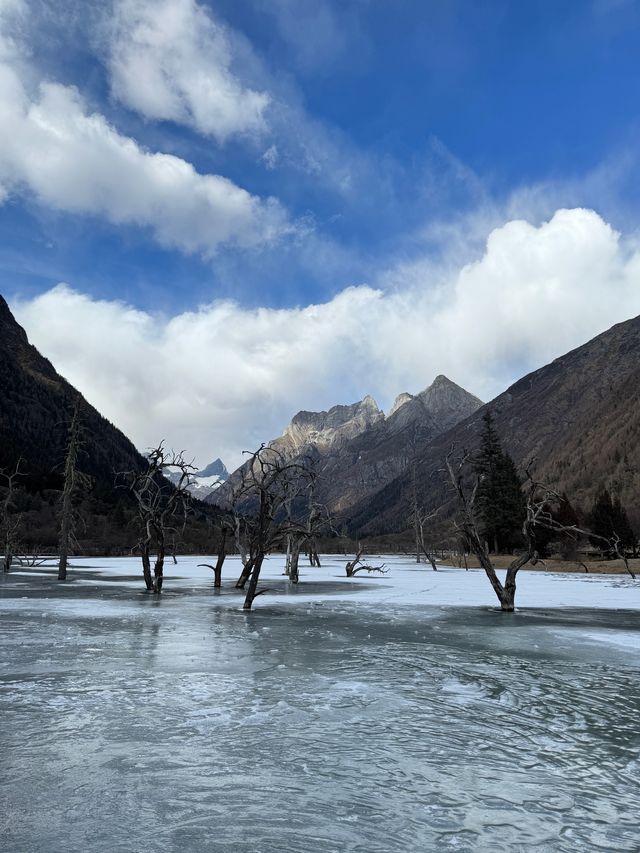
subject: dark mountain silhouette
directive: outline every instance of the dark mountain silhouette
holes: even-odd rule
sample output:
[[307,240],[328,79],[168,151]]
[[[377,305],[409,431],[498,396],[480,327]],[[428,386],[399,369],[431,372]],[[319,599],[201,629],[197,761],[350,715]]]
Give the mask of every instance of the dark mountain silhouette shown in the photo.
[[14,318],[5,300],[0,295],[0,468],[12,468],[20,457],[27,476],[25,482],[32,491],[60,485],[60,467],[64,459],[68,425],[75,405],[79,405],[83,446],[80,458],[80,468],[94,479],[94,493],[101,495],[113,492],[115,471],[142,469],[146,464],[145,460],[123,433],[96,411],[54,368],[28,341],[26,333]]
[[[0,295],[0,469],[12,472],[20,459],[20,491],[17,497],[17,508],[23,515],[22,538],[26,544],[51,548],[56,546],[58,522],[56,512],[70,420],[75,406],[79,408],[82,446],[78,458],[78,468],[91,478],[92,487],[82,500],[81,513],[85,523],[78,528],[79,543],[87,551],[127,551],[136,541],[136,508],[126,490],[116,487],[116,472],[146,469],[147,462],[125,435],[98,412],[74,387],[58,374],[52,364],[29,343],[26,333],[14,318],[5,300]],[[200,550],[209,537],[208,524],[201,520],[191,530],[192,545]]]

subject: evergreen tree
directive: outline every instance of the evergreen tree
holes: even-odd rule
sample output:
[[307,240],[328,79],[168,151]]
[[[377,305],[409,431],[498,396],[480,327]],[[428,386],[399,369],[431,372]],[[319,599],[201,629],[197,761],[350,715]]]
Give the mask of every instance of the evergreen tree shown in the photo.
[[594,536],[589,539],[593,546],[600,549],[610,558],[614,556],[614,550],[608,548],[602,539],[613,540],[617,535],[623,548],[636,550],[637,545],[635,535],[629,522],[626,510],[622,505],[619,497],[612,499],[608,490],[604,489],[597,495],[589,517],[589,525]]
[[548,557],[552,551],[558,550],[565,559],[576,559],[576,536],[569,532],[563,532],[563,528],[579,527],[579,517],[564,491],[559,498],[550,502],[545,505],[545,511],[549,514],[550,526],[535,525],[535,535],[538,554],[541,558]]
[[488,411],[483,417],[483,427],[481,435],[481,445],[475,461],[475,469],[480,479],[477,495],[477,508],[481,534],[489,544],[489,548],[494,552],[511,549],[520,541],[522,524],[526,513],[525,500],[515,465],[511,457],[502,448],[493,421],[493,415]]

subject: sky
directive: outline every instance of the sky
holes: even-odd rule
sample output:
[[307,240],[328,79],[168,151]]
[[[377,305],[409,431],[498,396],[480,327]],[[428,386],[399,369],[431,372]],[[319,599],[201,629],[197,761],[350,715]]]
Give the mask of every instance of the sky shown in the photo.
[[33,342],[78,389],[143,450],[163,440],[204,466],[219,455],[232,469],[243,453],[278,435],[298,409],[319,410],[372,395],[386,411],[400,392],[418,393],[441,372],[487,401],[521,376],[640,311],[640,51],[640,0],[211,0],[0,0],[0,289]]

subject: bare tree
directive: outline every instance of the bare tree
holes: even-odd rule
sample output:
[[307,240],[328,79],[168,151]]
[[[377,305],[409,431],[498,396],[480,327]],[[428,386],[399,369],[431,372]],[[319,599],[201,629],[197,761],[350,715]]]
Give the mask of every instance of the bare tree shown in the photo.
[[72,415],[69,427],[64,466],[64,482],[60,505],[60,512],[58,580],[63,581],[67,579],[67,569],[69,553],[76,543],[76,515],[75,502],[80,491],[89,487],[91,482],[90,478],[79,470],[77,466],[78,458],[82,443],[80,434],[81,428],[78,402],[76,402]]
[[10,572],[14,556],[18,543],[19,533],[22,519],[21,514],[15,511],[15,494],[18,487],[19,478],[26,475],[19,469],[23,460],[19,458],[13,470],[9,474],[5,469],[0,470],[0,478],[3,482],[4,495],[0,507],[0,532],[3,548],[3,573]]
[[221,588],[222,568],[226,558],[227,552],[226,545],[229,534],[233,532],[233,528],[230,523],[226,519],[221,522],[221,529],[217,557],[215,565],[205,564],[199,564],[197,565],[209,568],[214,572],[214,588]]
[[423,508],[416,505],[414,509],[415,517],[416,539],[418,558],[421,551],[435,572],[437,568],[435,557],[431,548],[427,546],[425,535],[425,527],[438,513],[437,509],[431,512],[427,512]]
[[[140,522],[140,537],[137,547],[141,555],[144,582],[148,591],[158,594],[162,591],[164,563],[169,545],[169,537],[184,529],[190,504],[190,494],[188,489],[195,466],[185,461],[183,452],[177,453],[166,450],[163,441],[148,454],[148,468],[141,472],[136,471],[124,472],[119,475],[120,482],[127,486],[137,503]],[[164,473],[173,469],[180,475],[175,484],[165,478]],[[155,558],[153,577],[151,571],[151,555],[155,551]]]
[[466,451],[458,461],[454,463],[454,448],[447,454],[446,463],[448,474],[456,494],[459,511],[458,528],[485,572],[498,599],[502,610],[509,612],[514,610],[515,604],[517,574],[522,567],[530,562],[536,563],[539,559],[536,544],[536,528],[577,535],[589,535],[586,531],[574,525],[564,525],[557,522],[552,513],[552,507],[560,501],[560,495],[542,484],[536,482],[531,473],[532,462],[527,466],[525,485],[526,508],[521,530],[526,547],[507,567],[504,585],[499,579],[493,566],[486,543],[478,532],[475,514],[475,501],[480,481],[477,476],[472,486],[467,486],[470,456]]
[[320,560],[317,549],[317,540],[320,535],[330,533],[335,533],[330,514],[326,505],[315,502],[314,495],[316,476],[315,470],[312,466],[309,470],[310,481],[308,485],[309,496],[306,510],[297,518],[288,513],[288,550],[290,550],[288,565],[288,573],[291,583],[297,583],[299,579],[299,560],[300,552],[304,547],[308,550],[310,565],[314,567],[321,567]]
[[293,520],[287,511],[304,492],[315,479],[315,474],[309,465],[299,462],[288,462],[280,452],[273,448],[263,445],[256,451],[248,454],[249,460],[242,470],[242,479],[234,498],[235,505],[247,504],[248,509],[241,525],[245,535],[244,547],[248,557],[236,586],[242,589],[248,583],[243,609],[250,610],[256,596],[267,590],[257,590],[261,569],[266,555],[276,547],[283,547],[288,536],[298,532],[299,522]]
[[375,572],[385,574],[389,571],[384,563],[379,566],[372,566],[363,562],[362,559],[364,552],[364,547],[358,542],[358,549],[353,560],[347,562],[345,567],[346,577],[352,577],[363,570],[369,573]]

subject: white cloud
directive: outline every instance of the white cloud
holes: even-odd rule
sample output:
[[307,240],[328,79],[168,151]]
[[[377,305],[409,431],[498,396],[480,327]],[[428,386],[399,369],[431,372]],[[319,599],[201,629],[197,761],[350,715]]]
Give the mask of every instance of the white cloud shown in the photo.
[[149,228],[159,243],[189,252],[213,253],[221,243],[246,247],[259,245],[273,240],[289,229],[285,214],[275,199],[259,199],[220,175],[200,175],[190,163],[175,156],[147,151],[134,140],[122,135],[101,115],[88,110],[75,88],[44,82],[35,98],[28,95],[16,71],[9,64],[0,64],[0,124],[3,129],[3,142],[0,148],[0,183],[5,189],[19,192],[26,189],[45,205],[72,213],[97,214],[116,224],[130,224]]
[[348,288],[325,304],[282,310],[248,310],[228,302],[217,302],[166,321],[118,303],[92,300],[62,285],[37,298],[13,305],[32,340],[64,375],[143,449],[164,437],[176,448],[186,448],[202,465],[219,455],[230,465],[238,464],[241,452],[275,436],[298,409],[315,409],[353,400],[371,392],[387,408],[400,390],[418,391],[441,372],[487,400],[525,373],[578,345],[614,323],[640,313],[640,252],[628,248],[617,233],[592,210],[560,210],[539,228],[522,221],[511,221],[491,233],[482,257],[434,283],[432,278],[420,276],[418,267],[394,272],[394,289],[382,290],[364,286]]
[[111,31],[109,64],[113,94],[124,104],[151,119],[170,120],[193,127],[199,132],[223,142],[232,135],[242,133],[257,134],[265,129],[264,112],[270,100],[268,94],[244,87],[232,71],[232,49],[225,29],[213,20],[205,8],[192,0],[116,0]]

